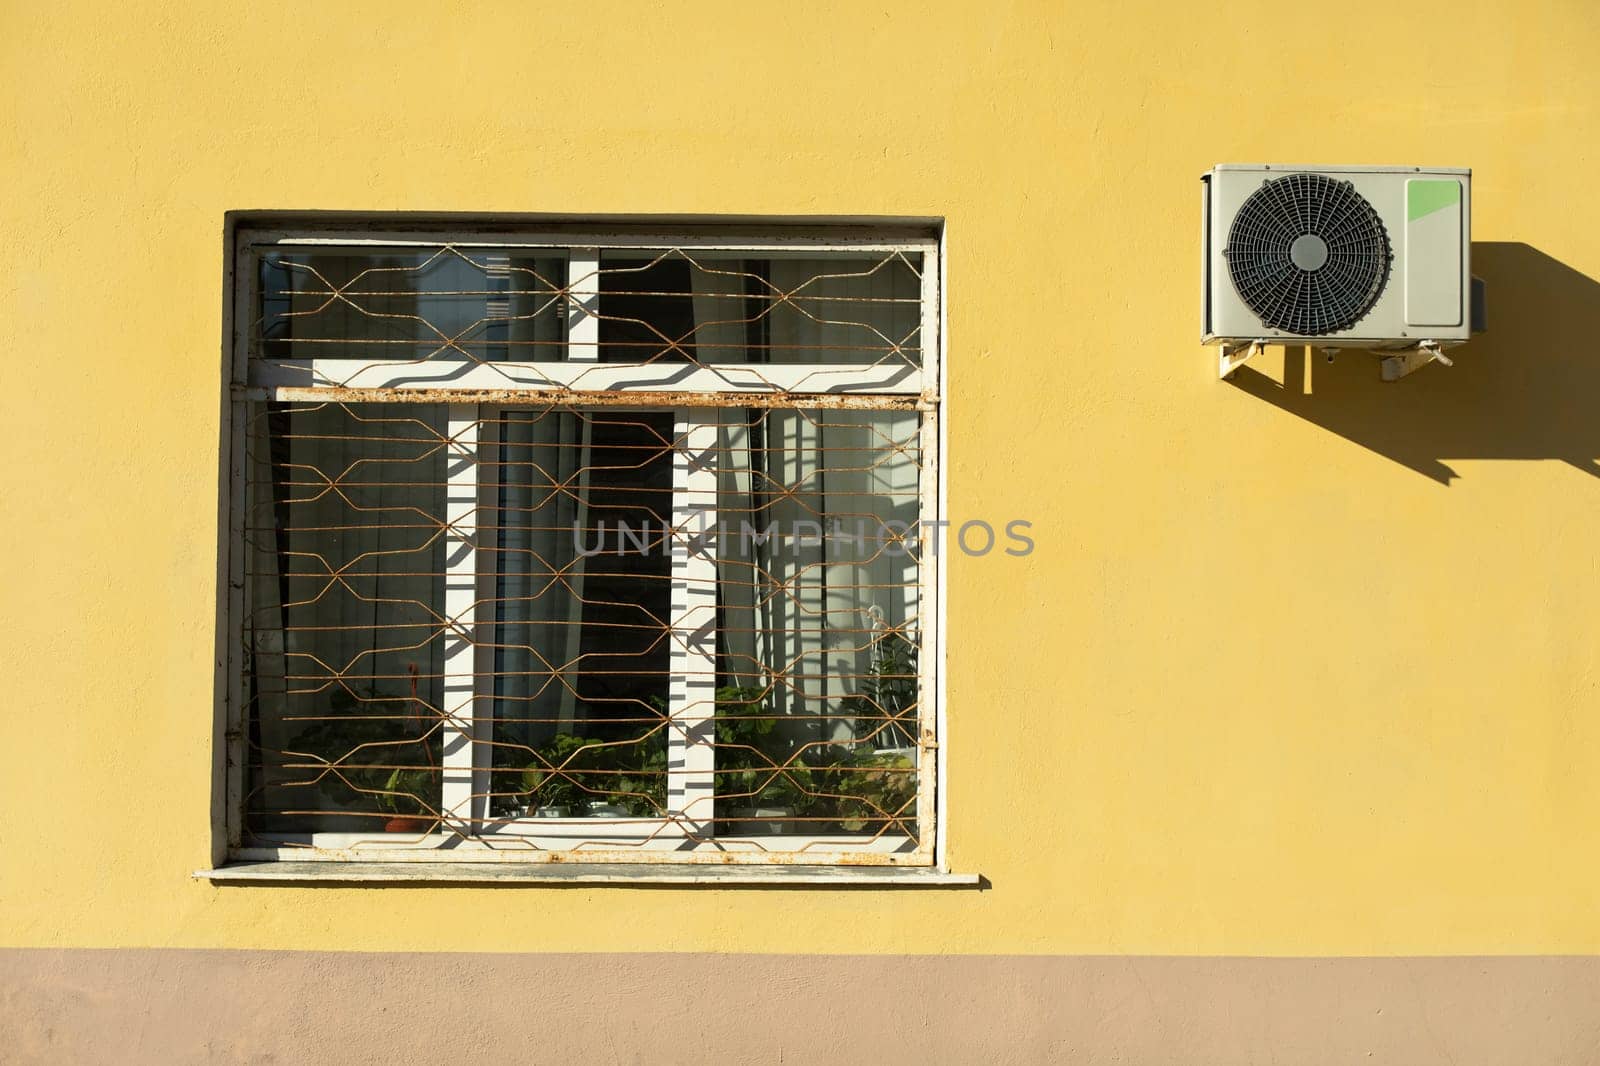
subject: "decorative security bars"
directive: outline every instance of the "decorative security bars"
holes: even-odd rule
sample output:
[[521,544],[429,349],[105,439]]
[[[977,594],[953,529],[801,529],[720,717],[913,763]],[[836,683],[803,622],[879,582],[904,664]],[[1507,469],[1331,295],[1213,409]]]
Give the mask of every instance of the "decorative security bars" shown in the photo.
[[802,232],[730,239],[703,234],[492,235],[240,228],[235,239],[231,651],[228,671],[230,844],[242,858],[928,864],[934,857],[937,476],[936,244],[930,234]]

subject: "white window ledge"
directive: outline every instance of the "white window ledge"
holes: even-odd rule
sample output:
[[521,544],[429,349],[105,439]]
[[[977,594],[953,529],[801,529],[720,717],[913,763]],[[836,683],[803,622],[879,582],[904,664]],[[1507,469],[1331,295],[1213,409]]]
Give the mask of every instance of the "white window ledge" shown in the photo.
[[277,883],[356,883],[590,885],[660,885],[791,886],[982,887],[981,875],[950,872],[932,868],[900,867],[701,865],[670,866],[653,863],[572,864],[319,862],[265,861],[241,862],[195,872],[193,877],[228,884]]

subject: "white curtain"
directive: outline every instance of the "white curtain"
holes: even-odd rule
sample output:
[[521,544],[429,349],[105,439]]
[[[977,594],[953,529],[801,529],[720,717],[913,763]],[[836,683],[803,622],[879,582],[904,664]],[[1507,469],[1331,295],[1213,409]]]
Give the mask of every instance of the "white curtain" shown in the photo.
[[[367,740],[410,737],[427,728],[442,701],[446,411],[440,406],[327,404],[255,409],[248,432],[247,639],[254,666],[246,694],[254,701],[256,811],[349,807],[371,810],[377,799],[344,789],[285,789],[283,783],[316,777],[316,770],[287,770],[283,764],[309,761],[290,749],[334,758]],[[474,263],[448,251],[330,251],[268,251],[257,273],[261,313],[259,355],[274,359],[332,357],[391,363],[424,356],[450,336],[478,358],[552,358],[562,322],[547,290],[561,278],[560,260],[473,253]],[[565,528],[548,534],[552,556],[571,542],[570,518],[551,500],[529,525]],[[546,435],[561,432],[555,417],[542,424],[516,427],[525,452]],[[371,760],[424,765],[426,752],[372,749]],[[532,677],[526,648],[511,648],[509,668]],[[549,466],[572,461],[573,449],[552,447]],[[534,493],[526,478],[508,492]],[[393,701],[400,701],[409,720],[397,720]],[[329,292],[343,287],[348,298],[331,301]],[[530,571],[508,577],[532,585]],[[295,818],[273,818],[275,824],[294,826]],[[341,828],[371,828],[371,822],[354,822]],[[340,724],[329,716],[365,719]],[[554,596],[528,601],[549,606]]]
[[[329,759],[345,756],[362,742],[417,737],[441,703],[443,651],[438,607],[442,600],[443,408],[329,404],[257,410],[250,425],[249,453],[247,634],[254,657],[253,691],[263,772],[259,809],[265,812],[338,808],[372,809],[377,799],[345,788],[282,788],[284,782],[316,778],[316,770],[283,768],[285,763],[305,763],[307,752]],[[409,747],[367,760],[422,765],[423,750]],[[364,821],[345,828],[374,828]]]
[[575,695],[585,560],[578,550],[577,538],[593,543],[579,470],[584,466],[586,422],[568,411],[545,409],[506,412],[501,423],[500,470],[496,599],[496,689],[495,717],[518,742],[536,746],[558,731],[571,731],[576,715]]
[[[776,686],[773,703],[792,716],[791,735],[797,741],[850,741],[859,726],[841,714],[872,676],[876,644],[889,632],[915,636],[918,549],[894,538],[915,526],[918,516],[918,415],[911,411],[780,410],[723,412],[719,504],[724,529],[719,561],[726,684]],[[903,341],[916,313],[915,297],[904,307],[889,300],[916,290],[905,269],[865,277],[829,278],[824,275],[866,273],[876,260],[842,266],[837,260],[779,259],[747,264],[748,273],[763,273],[779,292],[851,297],[840,301],[798,299],[777,305],[747,332],[747,308],[767,305],[711,296],[732,291],[728,277],[695,271],[697,338],[714,338],[719,352],[736,352],[734,330],[750,338],[749,362],[870,362],[883,357],[884,336]],[[743,526],[776,534],[764,543],[743,533]],[[894,740],[880,729],[872,743],[888,747]],[[855,302],[875,295],[885,302]]]

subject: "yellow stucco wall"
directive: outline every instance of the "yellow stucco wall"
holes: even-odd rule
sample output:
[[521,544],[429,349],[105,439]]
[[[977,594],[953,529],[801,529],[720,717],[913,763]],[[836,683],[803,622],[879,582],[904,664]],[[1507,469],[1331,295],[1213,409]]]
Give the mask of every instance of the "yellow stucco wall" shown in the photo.
[[[1600,8],[1581,0],[1529,3],[1155,4],[453,5],[21,4],[0,9],[0,419],[5,431],[0,599],[0,943],[25,945],[471,949],[1290,954],[1583,953],[1600,951],[1600,567],[1600,195]],[[1029,559],[954,559],[949,587],[950,860],[993,881],[988,892],[216,888],[187,876],[208,863],[222,215],[233,208],[939,215],[948,218],[950,509],[957,516],[1031,518],[1039,548]],[[1383,386],[1370,356],[1266,361],[1277,386],[1221,384],[1198,338],[1198,174],[1220,161],[1422,163],[1473,166],[1477,271],[1490,279],[1493,334],[1400,385]]]

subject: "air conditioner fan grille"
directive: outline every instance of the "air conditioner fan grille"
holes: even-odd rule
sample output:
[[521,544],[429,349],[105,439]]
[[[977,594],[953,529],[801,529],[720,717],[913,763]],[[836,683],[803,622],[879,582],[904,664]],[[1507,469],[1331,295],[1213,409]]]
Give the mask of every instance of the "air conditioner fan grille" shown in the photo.
[[1246,199],[1232,223],[1224,253],[1233,283],[1241,298],[1268,327],[1301,336],[1330,335],[1350,329],[1372,309],[1387,282],[1392,258],[1387,233],[1375,209],[1348,182],[1317,174],[1297,173],[1267,181]]

